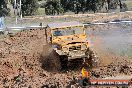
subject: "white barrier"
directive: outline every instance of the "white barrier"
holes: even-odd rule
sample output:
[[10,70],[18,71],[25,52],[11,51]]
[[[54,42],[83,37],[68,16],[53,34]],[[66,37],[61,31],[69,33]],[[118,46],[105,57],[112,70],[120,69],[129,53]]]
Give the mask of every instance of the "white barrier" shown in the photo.
[[[93,25],[103,25],[110,24],[114,24],[127,23],[132,23],[132,21],[125,20],[123,21],[116,21],[118,22],[114,21],[104,22],[105,23],[101,22],[101,23],[99,22],[95,23],[97,22],[93,23],[84,23],[82,24],[86,26]],[[6,31],[7,30],[11,31],[14,30],[21,30],[34,29],[46,28],[46,26],[28,26],[26,27],[9,27],[5,28]],[[4,29],[2,29],[0,29],[0,31],[4,31]]]

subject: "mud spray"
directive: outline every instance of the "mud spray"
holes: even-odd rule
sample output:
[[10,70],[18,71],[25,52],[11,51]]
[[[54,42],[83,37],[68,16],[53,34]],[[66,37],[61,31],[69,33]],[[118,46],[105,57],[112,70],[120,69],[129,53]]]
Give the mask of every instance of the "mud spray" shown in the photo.
[[[53,68],[58,62],[54,62],[55,58],[57,58],[55,54],[52,51],[51,47],[46,45],[45,38],[44,30],[27,30],[18,33],[12,37],[8,36],[0,40],[0,88],[6,88],[11,87],[20,88],[24,87],[33,88],[43,88],[44,86],[57,88],[65,88],[65,87],[69,88],[68,86],[72,85],[76,86],[75,82],[72,83],[72,80],[73,76],[77,77],[81,74],[80,70],[73,70],[65,72],[51,72],[53,71],[49,68]],[[97,29],[93,30],[87,30],[88,35],[91,35],[91,39],[94,45],[94,48],[98,54],[98,56],[102,58],[101,59],[103,63],[101,63],[102,67],[96,67],[98,68],[92,70],[91,73],[91,77],[96,78],[102,78],[120,75],[120,74],[127,75],[131,75],[132,73],[132,64],[126,56],[130,58],[128,54],[126,52],[131,52],[132,42],[132,29],[131,25],[124,26],[127,24],[122,24],[124,25],[113,25],[97,26],[93,27]],[[51,58],[53,60],[52,64],[47,64],[50,63]],[[119,53],[124,52],[127,54],[126,55]],[[120,57],[123,55],[124,59]]]

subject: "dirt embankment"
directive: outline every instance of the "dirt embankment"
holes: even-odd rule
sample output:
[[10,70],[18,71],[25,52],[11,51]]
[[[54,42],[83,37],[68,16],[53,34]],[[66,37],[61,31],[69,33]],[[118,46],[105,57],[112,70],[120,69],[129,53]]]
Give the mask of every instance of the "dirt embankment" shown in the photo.
[[[21,84],[18,83],[22,82],[22,76],[24,81],[25,79],[25,82],[22,83],[20,87],[22,87],[22,85],[28,86],[31,85],[36,85],[36,83],[32,84],[27,82],[26,81],[33,81],[32,78],[32,77],[36,77],[40,75],[45,76],[45,74],[43,74],[43,70],[41,70],[41,65],[39,59],[42,53],[44,47],[43,46],[45,43],[45,39],[44,30],[26,30],[28,31],[23,31],[17,34],[13,37],[10,37],[8,36],[0,41],[0,75],[0,84],[3,84],[3,87],[10,86],[14,86],[16,87]],[[16,81],[19,80],[19,82]]]

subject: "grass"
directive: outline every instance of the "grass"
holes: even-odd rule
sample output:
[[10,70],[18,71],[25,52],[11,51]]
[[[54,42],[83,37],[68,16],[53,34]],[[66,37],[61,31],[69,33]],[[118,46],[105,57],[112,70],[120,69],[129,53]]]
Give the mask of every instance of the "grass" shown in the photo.
[[39,8],[36,15],[45,15],[45,9],[43,8]]
[[128,1],[130,0],[126,1],[122,1],[127,4],[128,10],[132,10],[132,1]]
[[132,7],[132,1],[124,1],[127,5],[128,7]]

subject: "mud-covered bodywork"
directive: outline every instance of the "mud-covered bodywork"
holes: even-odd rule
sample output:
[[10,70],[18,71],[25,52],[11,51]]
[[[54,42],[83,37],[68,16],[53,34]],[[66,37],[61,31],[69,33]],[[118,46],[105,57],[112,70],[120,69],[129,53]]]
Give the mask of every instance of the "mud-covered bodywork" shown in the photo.
[[[49,23],[47,33],[49,29],[51,34],[51,36],[49,33],[49,37],[50,36],[48,41],[52,44],[52,46],[56,52],[60,55],[64,55],[68,57],[68,60],[73,59],[87,57],[86,52],[89,47],[89,42],[87,41],[87,37],[85,33],[84,26],[84,25],[78,22],[66,22],[62,23],[58,23],[50,24]],[[48,34],[47,37],[48,39]]]

